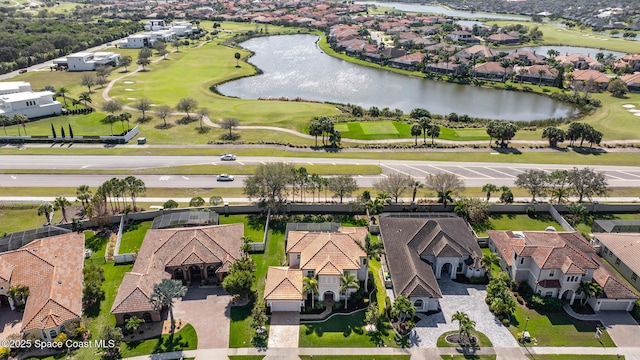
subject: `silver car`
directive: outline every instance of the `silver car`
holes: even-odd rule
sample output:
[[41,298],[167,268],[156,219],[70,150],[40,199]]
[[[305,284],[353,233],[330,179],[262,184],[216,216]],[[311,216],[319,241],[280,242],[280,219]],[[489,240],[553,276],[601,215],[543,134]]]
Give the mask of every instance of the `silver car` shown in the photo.
[[221,174],[217,176],[217,181],[234,181],[234,177],[233,175],[225,174]]
[[234,161],[236,160],[236,156],[232,154],[223,154],[220,158],[221,161]]

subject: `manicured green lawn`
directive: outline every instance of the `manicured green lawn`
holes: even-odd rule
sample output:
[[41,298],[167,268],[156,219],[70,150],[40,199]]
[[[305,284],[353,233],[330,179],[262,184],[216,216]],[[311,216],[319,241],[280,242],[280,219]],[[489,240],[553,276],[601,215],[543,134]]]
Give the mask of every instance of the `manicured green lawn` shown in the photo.
[[[347,138],[363,140],[402,139],[406,139],[409,141],[415,141],[415,137],[411,136],[411,124],[407,122],[391,121],[385,121],[340,123],[335,125],[335,128],[341,132],[343,138]],[[464,140],[468,141],[475,140],[490,140],[484,128],[472,128],[454,129],[441,127],[440,137],[435,139],[436,144],[438,139],[449,140]],[[423,144],[423,137],[422,135],[418,137],[418,144]],[[427,144],[431,144],[431,138],[426,136]]]
[[0,209],[0,222],[2,225],[0,231],[0,237],[3,237],[5,233],[8,234],[19,231],[41,227],[45,221],[44,216],[37,216],[37,207],[20,208],[19,205],[14,208],[7,206]]
[[264,358],[266,356],[264,355],[228,355],[229,360],[260,360]]
[[536,346],[564,346],[587,347],[615,347],[615,344],[605,330],[599,340],[595,338],[595,331],[597,322],[587,321],[581,321],[570,317],[563,312],[553,313],[544,313],[533,310],[527,309],[520,305],[517,305],[515,315],[512,319],[512,324],[509,329],[513,336],[517,338],[517,334],[523,331],[527,317],[529,317],[527,329],[531,336],[536,342],[527,345]]
[[[364,320],[365,312],[362,311],[357,313],[349,315],[338,315],[320,323],[301,323],[299,334],[299,347],[376,347],[375,342],[372,336],[367,333]],[[387,326],[383,332],[381,338],[386,346],[397,347],[394,337],[395,333]]]
[[[259,297],[263,296],[266,274],[269,266],[278,266],[282,264],[284,260],[284,233],[270,229],[268,238],[264,253],[258,253],[250,255],[256,265],[254,289]],[[230,312],[230,331],[229,348],[252,347],[251,340],[255,331],[250,327],[251,319],[251,311],[253,307],[253,302],[245,306],[232,306]],[[250,236],[253,240],[258,242],[262,241],[263,233],[264,230],[257,225],[259,222],[264,227],[264,218],[258,217],[252,222],[249,217],[238,215],[232,215],[227,217],[220,216],[220,224],[243,222],[245,223],[245,235]],[[255,224],[253,229],[250,224]]]
[[129,342],[124,343],[121,349],[121,354],[123,358],[143,355],[170,352],[183,350],[183,351],[196,349],[198,341],[195,329],[189,324],[188,324],[174,334],[173,339],[171,339],[169,334],[164,334],[159,338],[155,338],[141,341]]
[[314,355],[312,359],[309,355],[301,355],[298,357],[302,360],[409,360],[411,355]]
[[605,355],[585,354],[575,355],[565,354],[561,355],[557,354],[535,354],[537,355],[526,354],[527,358],[534,360],[564,360],[569,358],[573,359],[588,360],[624,360],[626,356],[620,355]]
[[[456,343],[449,343],[446,339],[447,336],[451,334],[458,334],[458,330],[453,330],[455,331],[450,331],[446,332],[440,336],[437,340],[437,347],[459,347],[460,345]],[[477,337],[478,341],[477,346],[484,347],[493,347],[491,342],[486,335],[482,333],[477,331],[471,332],[472,336]]]
[[146,233],[150,229],[153,222],[151,221],[145,221],[129,226],[125,227],[120,246],[119,252],[120,254],[133,253],[137,253],[140,248]]
[[525,231],[544,231],[547,226],[552,226],[556,228],[556,230],[562,230],[561,226],[548,214],[538,214],[537,218],[532,218],[525,214],[501,214],[497,215],[491,215],[488,228],[483,228],[475,229],[479,237],[480,236],[486,236],[486,230],[502,230]]

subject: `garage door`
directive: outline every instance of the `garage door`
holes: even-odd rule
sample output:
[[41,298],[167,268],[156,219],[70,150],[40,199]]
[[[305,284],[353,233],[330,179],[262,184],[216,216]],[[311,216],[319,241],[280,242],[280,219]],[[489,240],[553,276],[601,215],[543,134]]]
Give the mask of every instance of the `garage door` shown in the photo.
[[628,305],[628,301],[624,301],[612,302],[606,301],[601,304],[600,310],[603,311],[607,311],[620,310],[624,311],[626,310]]
[[290,311],[299,312],[301,308],[300,306],[300,302],[298,301],[273,301],[271,304],[271,310],[272,312],[279,311]]

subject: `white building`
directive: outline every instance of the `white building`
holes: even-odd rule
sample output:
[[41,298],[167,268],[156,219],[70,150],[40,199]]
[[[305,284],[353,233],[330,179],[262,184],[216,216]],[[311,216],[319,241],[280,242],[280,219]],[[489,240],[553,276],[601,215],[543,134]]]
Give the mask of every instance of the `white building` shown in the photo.
[[119,46],[121,48],[139,48],[150,47],[152,46],[152,42],[150,33],[144,33],[138,34],[131,35],[124,39],[120,41]]
[[62,105],[60,102],[53,100],[54,93],[50,91],[45,91],[33,92],[29,83],[25,82],[0,82],[0,114],[12,117],[17,114],[21,114],[30,118],[35,118],[56,115],[60,115],[62,111]]
[[168,25],[162,20],[149,20],[144,26],[146,32],[132,35],[122,40],[118,45],[122,48],[136,48],[151,47],[155,41],[161,40],[167,42],[173,41],[177,37],[183,37],[191,35],[198,30],[198,27],[193,25],[189,22],[183,21],[174,22]]
[[52,62],[56,65],[66,67],[67,67],[69,71],[93,71],[99,65],[118,65],[120,60],[120,55],[112,52],[98,52],[94,53],[84,52],[80,52],[56,59]]

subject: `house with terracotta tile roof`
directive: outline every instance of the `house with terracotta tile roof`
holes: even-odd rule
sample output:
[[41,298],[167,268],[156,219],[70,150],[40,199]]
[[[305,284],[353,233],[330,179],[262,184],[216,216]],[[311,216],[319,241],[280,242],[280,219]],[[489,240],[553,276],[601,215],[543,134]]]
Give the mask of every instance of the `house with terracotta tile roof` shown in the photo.
[[150,302],[153,286],[165,279],[181,280],[187,284],[204,280],[214,283],[220,283],[228,272],[232,263],[241,258],[241,247],[243,243],[244,224],[229,224],[198,227],[148,230],[142,244],[131,272],[126,273],[120,286],[110,312],[115,316],[117,325],[123,325],[128,318],[135,316],[149,322],[161,320],[160,311],[154,309]]
[[573,65],[574,69],[587,69],[604,70],[604,65],[598,61],[592,58],[588,55],[576,53],[562,55],[555,57],[559,64],[566,65]]
[[60,332],[64,331],[66,323],[73,320],[79,320],[82,314],[82,298],[84,255],[84,234],[68,233],[66,234],[38,239],[16,250],[0,253],[0,303],[15,309],[13,300],[7,295],[11,287],[17,285],[29,287],[29,295],[25,303],[21,330],[21,334],[30,334],[47,341],[52,341]]
[[493,61],[489,61],[481,64],[476,65],[472,70],[475,77],[485,79],[502,81],[513,74],[513,69],[510,65],[505,68],[502,67],[502,63]]
[[387,267],[390,273],[393,292],[395,296],[403,295],[408,297],[419,312],[425,312],[439,310],[439,299],[443,297],[437,280],[443,277],[454,279],[459,275],[470,277],[483,277],[486,271],[480,264],[482,253],[476,238],[471,229],[462,218],[455,216],[443,218],[390,216],[384,213],[380,218],[380,233],[385,249]]
[[536,64],[544,64],[546,59],[545,55],[538,54],[534,51],[520,50],[516,49],[516,51],[506,56],[504,59],[512,61],[521,61],[524,65],[529,66]]
[[640,73],[635,73],[637,74],[630,74],[622,76],[621,80],[625,82],[629,91],[634,92],[640,92]]
[[516,80],[520,82],[549,85],[553,84],[555,80],[558,76],[558,70],[555,69],[547,65],[534,65],[530,66],[514,66],[514,69]]
[[583,296],[578,290],[581,282],[595,281],[603,288],[603,292],[596,297],[590,298],[586,301],[595,311],[614,310],[631,310],[639,296],[600,259],[595,250],[578,232],[528,231],[521,232],[513,231],[488,231],[489,238],[488,247],[500,256],[502,268],[507,271],[516,282],[525,282],[540,296],[549,296],[566,300],[571,304]]
[[599,255],[602,257],[624,277],[635,289],[640,290],[640,280],[637,278],[640,273],[640,233],[635,232],[633,233],[594,233],[594,239],[591,241],[598,251]]
[[522,41],[519,36],[515,36],[511,34],[503,33],[496,33],[486,37],[486,41],[493,43],[500,44],[518,44],[522,43]]
[[454,55],[456,57],[460,59],[476,59],[483,58],[488,60],[492,60],[496,58],[496,53],[490,47],[483,45],[474,45],[467,48],[461,50]]
[[265,287],[264,297],[266,304],[272,311],[300,311],[307,295],[302,290],[304,277],[317,277],[319,290],[314,296],[320,301],[331,303],[351,296],[357,289],[351,289],[344,291],[340,290],[340,277],[349,273],[355,274],[357,279],[361,282],[367,281],[368,271],[367,256],[358,244],[363,245],[368,232],[367,227],[340,227],[335,231],[324,229],[320,231],[307,231],[291,230],[286,233],[286,251],[289,267],[269,267]]
[[582,85],[589,81],[593,81],[596,85],[598,89],[596,89],[601,91],[606,89],[610,80],[608,76],[597,70],[589,69],[585,70],[574,70],[572,74],[573,74],[573,78],[571,82],[572,88],[578,85]]

